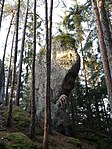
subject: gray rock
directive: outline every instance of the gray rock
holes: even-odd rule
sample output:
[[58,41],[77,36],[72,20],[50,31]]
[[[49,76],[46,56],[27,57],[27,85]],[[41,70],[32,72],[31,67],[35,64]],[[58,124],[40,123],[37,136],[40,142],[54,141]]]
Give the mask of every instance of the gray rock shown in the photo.
[[[61,128],[62,126],[64,130],[60,130],[60,131],[64,131],[67,133],[65,120],[66,114],[66,112],[59,108],[56,103],[60,95],[61,87],[63,80],[65,76],[68,71],[72,66],[75,62],[77,58],[77,56],[76,52],[74,48],[66,47],[68,49],[63,49],[65,48],[61,47],[60,42],[56,42],[52,45],[51,64],[51,107],[52,113],[53,125],[57,127],[54,128],[58,128],[63,129]],[[39,115],[42,117],[44,109],[45,103],[45,91],[46,73],[46,66],[45,53],[43,48],[38,54],[36,65],[36,79],[35,83],[36,87],[36,102],[37,116]]]

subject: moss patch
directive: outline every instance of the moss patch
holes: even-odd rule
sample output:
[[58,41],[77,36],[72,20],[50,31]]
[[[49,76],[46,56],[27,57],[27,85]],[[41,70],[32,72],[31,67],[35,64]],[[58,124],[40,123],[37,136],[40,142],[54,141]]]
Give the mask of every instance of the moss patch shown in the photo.
[[84,140],[88,140],[88,141],[93,143],[96,144],[96,149],[112,149],[112,139],[108,136],[104,134],[102,134],[99,132],[98,132],[87,130],[84,136],[83,137]]
[[112,149],[112,140],[108,137],[107,136],[96,133],[97,134],[94,134],[91,139],[91,140],[97,144],[97,145],[96,149]]
[[30,116],[27,112],[22,109],[18,107],[14,107],[13,109],[12,120],[13,125],[19,130],[22,131],[29,129],[30,125],[30,120],[31,122]]
[[78,139],[72,138],[70,137],[67,142],[74,145],[79,148],[81,148],[82,145],[80,140]]
[[[24,132],[22,131],[28,131],[30,126],[31,118],[30,119],[30,114],[21,108],[16,106],[14,106],[12,112],[12,127],[14,127],[20,131]],[[4,107],[2,115],[3,116],[6,118],[7,118],[8,108],[6,107]]]
[[25,134],[18,132],[14,133],[8,133],[4,136],[5,144],[4,142],[5,145],[5,149],[34,149],[35,147],[32,142]]

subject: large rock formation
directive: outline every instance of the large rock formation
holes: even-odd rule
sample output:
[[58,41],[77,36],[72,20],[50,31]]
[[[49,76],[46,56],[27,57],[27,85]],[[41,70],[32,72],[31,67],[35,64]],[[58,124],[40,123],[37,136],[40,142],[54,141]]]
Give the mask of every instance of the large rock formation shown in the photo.
[[[80,58],[75,48],[74,43],[75,45],[74,39],[69,36],[70,35],[65,35],[64,37],[60,36],[54,39],[54,41],[52,45],[51,64],[51,93],[52,111],[52,116],[56,121],[56,119],[59,120],[60,118],[60,116],[59,117],[59,119],[56,115],[57,115],[58,112],[58,115],[64,115],[63,114],[59,114],[60,109],[58,109],[56,102],[57,100],[59,104],[61,100],[65,99],[65,103],[66,101],[66,97],[68,98],[69,95],[72,89],[74,88],[76,76],[77,76],[79,71],[80,65]],[[45,103],[45,89],[46,71],[46,64],[45,53],[45,49],[43,48],[38,54],[37,62],[36,67],[36,97],[37,115],[38,115],[43,111]],[[62,116],[61,116],[61,120],[62,120]]]

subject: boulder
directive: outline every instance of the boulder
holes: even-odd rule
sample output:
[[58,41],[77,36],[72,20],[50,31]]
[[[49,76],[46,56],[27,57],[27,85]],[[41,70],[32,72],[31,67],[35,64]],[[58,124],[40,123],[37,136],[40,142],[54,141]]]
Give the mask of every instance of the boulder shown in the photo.
[[[52,114],[53,124],[60,125],[60,127],[64,125],[65,128],[65,121],[64,123],[65,118],[62,118],[63,112],[64,111],[57,106],[59,104],[56,104],[61,94],[63,94],[62,91],[62,87],[63,81],[66,85],[66,81],[64,79],[67,74],[71,69],[71,68],[75,69],[73,67],[75,63],[76,63],[78,58],[78,54],[74,45],[74,43],[73,42],[71,47],[71,42],[67,41],[64,37],[62,41],[62,39],[63,38],[56,38],[53,42],[52,46],[51,59],[51,106]],[[45,104],[45,92],[46,88],[45,84],[46,80],[46,59],[45,48],[44,48],[42,49],[41,49],[39,53],[38,53],[36,65],[36,78],[35,82],[36,88],[36,103],[37,115],[43,117],[43,113]],[[75,83],[75,79],[73,79],[73,84]],[[66,38],[69,39],[69,38],[68,34]],[[64,93],[66,97],[66,93],[64,91]],[[59,115],[57,118],[57,114]],[[63,40],[64,40],[66,41],[63,42]],[[66,117],[65,115],[64,117]],[[73,87],[74,89],[74,86]]]

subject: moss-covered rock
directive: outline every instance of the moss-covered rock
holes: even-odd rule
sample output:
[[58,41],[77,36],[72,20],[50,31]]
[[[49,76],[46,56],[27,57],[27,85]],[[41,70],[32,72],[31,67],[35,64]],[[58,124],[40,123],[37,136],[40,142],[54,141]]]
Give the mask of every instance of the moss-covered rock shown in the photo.
[[6,133],[6,134],[3,138],[4,143],[1,145],[4,146],[4,149],[35,149],[35,147],[32,141],[24,134],[19,132],[14,132],[16,133]]
[[79,139],[71,138],[71,137],[68,139],[68,143],[75,145],[77,148],[81,148],[82,145],[80,140]]
[[[31,117],[30,119],[30,114],[26,111],[19,107],[15,106],[14,105],[12,112],[12,118],[11,122],[12,120],[11,124],[13,128],[14,126],[17,130],[18,128],[18,131],[26,131],[24,130],[28,131],[30,127]],[[6,118],[7,118],[8,110],[8,108],[6,107],[4,107],[2,115]]]
[[31,122],[30,116],[27,112],[22,109],[18,107],[14,107],[13,109],[12,120],[13,125],[19,130],[21,131],[29,129],[30,125],[30,120]]

